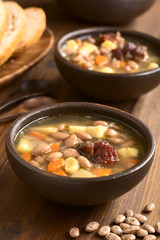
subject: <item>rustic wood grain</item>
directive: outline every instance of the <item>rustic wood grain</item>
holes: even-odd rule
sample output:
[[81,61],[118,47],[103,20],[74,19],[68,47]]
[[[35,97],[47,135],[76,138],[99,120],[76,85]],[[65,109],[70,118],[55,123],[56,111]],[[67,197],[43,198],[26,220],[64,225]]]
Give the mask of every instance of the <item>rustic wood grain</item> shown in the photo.
[[[84,232],[84,228],[87,223],[92,220],[98,220],[101,225],[110,224],[117,214],[122,213],[127,209],[132,209],[137,213],[142,211],[146,203],[153,202],[156,204],[156,209],[150,214],[148,214],[148,222],[154,225],[158,221],[160,221],[160,187],[159,189],[160,176],[159,172],[160,166],[160,153],[159,149],[160,143],[160,112],[159,108],[160,98],[160,86],[135,101],[119,103],[100,102],[99,100],[89,98],[81,94],[62,79],[56,68],[53,57],[53,52],[51,52],[40,62],[28,71],[20,78],[16,80],[16,84],[12,83],[0,91],[0,102],[8,97],[17,86],[18,82],[31,78],[44,79],[53,83],[53,87],[51,95],[59,102],[66,101],[88,101],[99,102],[105,104],[112,105],[130,112],[149,126],[155,136],[157,144],[157,148],[154,160],[151,168],[149,172],[142,182],[129,192],[115,200],[102,205],[89,207],[74,207],[62,205],[49,201],[39,196],[33,192],[16,177],[7,160],[5,149],[5,136],[10,123],[0,125],[0,201],[0,240],[65,240],[69,240],[68,231],[71,226],[78,226],[81,231],[81,236],[77,239],[82,240],[93,240],[104,239],[97,236],[97,233],[87,234]],[[54,32],[56,40],[66,32],[79,28],[91,26],[91,24],[72,18],[54,2],[46,8],[48,23],[50,27]],[[139,30],[160,38],[159,19],[160,0],[157,0],[152,8],[144,14],[128,24],[121,26],[122,28]]]

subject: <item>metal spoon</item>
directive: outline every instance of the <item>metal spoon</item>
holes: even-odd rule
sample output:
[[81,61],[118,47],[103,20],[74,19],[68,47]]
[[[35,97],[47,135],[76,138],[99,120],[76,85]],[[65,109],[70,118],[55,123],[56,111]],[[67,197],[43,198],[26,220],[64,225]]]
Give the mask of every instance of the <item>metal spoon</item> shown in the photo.
[[38,80],[32,79],[34,80],[29,80],[21,82],[19,86],[18,87],[16,94],[8,98],[5,103],[3,103],[0,107],[0,113],[17,103],[21,102],[21,101],[26,99],[28,98],[35,97],[41,95],[43,95],[47,93],[51,90],[51,84],[43,80]]

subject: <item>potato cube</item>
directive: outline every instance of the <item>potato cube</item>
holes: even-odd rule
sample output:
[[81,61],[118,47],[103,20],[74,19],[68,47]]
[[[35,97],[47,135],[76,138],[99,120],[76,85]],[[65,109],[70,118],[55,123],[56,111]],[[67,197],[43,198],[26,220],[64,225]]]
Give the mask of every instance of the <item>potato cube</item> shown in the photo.
[[32,131],[48,134],[52,134],[53,132],[57,132],[57,128],[55,126],[51,127],[53,126],[43,126],[39,127],[31,127],[30,130]]
[[87,129],[87,133],[88,133],[94,138],[103,138],[104,136],[105,131],[106,133],[107,127],[100,125],[97,126],[88,126]]
[[70,174],[73,174],[79,170],[80,166],[79,167],[79,162],[74,157],[70,157],[66,159],[65,160],[65,171]]
[[82,126],[70,125],[69,128],[69,132],[72,133],[82,132],[86,132],[87,128],[87,126]]
[[16,148],[19,153],[23,153],[30,152],[33,150],[34,146],[29,140],[25,138],[21,138],[19,142],[18,143],[17,147]]
[[137,157],[138,155],[138,149],[130,147],[126,147],[128,148],[120,148],[117,150],[119,155],[120,155],[120,157],[124,158]]
[[97,48],[94,44],[87,42],[83,42],[83,44],[80,48],[79,51],[81,52],[85,52],[86,54],[90,54],[96,50]]
[[109,40],[107,40],[105,41],[100,45],[110,51],[117,48],[116,44],[113,42]]
[[86,178],[95,177],[97,176],[88,171],[84,169],[80,169],[80,170],[73,174],[72,177],[81,177]]
[[151,62],[148,66],[148,70],[151,70],[159,67],[159,65],[157,63],[153,62]]
[[115,70],[110,67],[104,67],[97,70],[100,72],[105,73],[115,73]]

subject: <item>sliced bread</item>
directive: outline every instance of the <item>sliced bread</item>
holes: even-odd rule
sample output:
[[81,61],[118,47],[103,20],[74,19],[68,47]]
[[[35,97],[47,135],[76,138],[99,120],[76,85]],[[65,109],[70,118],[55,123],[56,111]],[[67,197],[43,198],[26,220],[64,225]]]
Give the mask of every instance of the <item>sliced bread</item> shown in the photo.
[[4,63],[11,57],[13,53],[16,49],[20,43],[21,43],[25,33],[25,18],[26,20],[25,11],[15,2],[7,1],[3,3],[5,3],[8,13],[8,28],[3,37],[0,44],[0,66]]
[[6,30],[7,30],[8,24],[8,13],[6,7],[6,6],[3,1],[0,1],[0,42],[2,38],[3,37]]
[[22,52],[31,45],[35,43],[39,40],[43,33],[46,27],[46,16],[44,11],[42,10],[44,9],[34,7],[30,7],[25,9],[26,17],[26,29],[24,37],[21,44],[18,47],[15,53],[14,52],[14,56],[17,55]]

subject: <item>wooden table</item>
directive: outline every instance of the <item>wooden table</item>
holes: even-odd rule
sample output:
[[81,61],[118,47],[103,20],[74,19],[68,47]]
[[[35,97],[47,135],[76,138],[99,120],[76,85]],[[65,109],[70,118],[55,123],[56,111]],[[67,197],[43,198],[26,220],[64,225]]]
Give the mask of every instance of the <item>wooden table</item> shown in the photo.
[[[160,111],[159,107],[160,99],[160,86],[135,101],[119,103],[110,103],[88,98],[82,95],[62,79],[56,68],[53,58],[53,52],[50,52],[43,60],[29,71],[22,77],[0,91],[0,102],[5,99],[13,90],[19,81],[30,78],[44,79],[53,82],[53,96],[58,102],[69,101],[84,100],[98,102],[118,107],[131,113],[150,127],[156,139],[157,145],[157,149],[153,164],[148,174],[141,183],[137,185],[134,189],[117,199],[102,205],[89,207],[74,207],[61,205],[47,200],[39,196],[33,192],[18,179],[12,170],[8,162],[5,150],[5,136],[10,123],[0,124],[0,240],[61,240],[70,239],[68,235],[68,230],[73,226],[78,226],[81,230],[81,236],[77,239],[101,239],[95,234],[86,234],[83,230],[85,225],[92,220],[98,220],[100,225],[109,224],[117,214],[122,213],[127,209],[133,209],[136,213],[141,212],[146,204],[152,202],[156,203],[156,210],[148,215],[148,222],[154,224],[160,220],[160,188],[159,184],[160,180],[160,153],[159,149],[160,143]],[[91,26],[91,24],[74,19],[61,10],[59,6],[54,2],[46,8],[48,24],[54,32],[56,40],[65,33],[79,28]],[[157,0],[152,8],[144,14],[128,24],[121,26],[124,29],[132,29],[142,31],[150,34],[156,37],[160,38],[159,17],[160,1]]]

